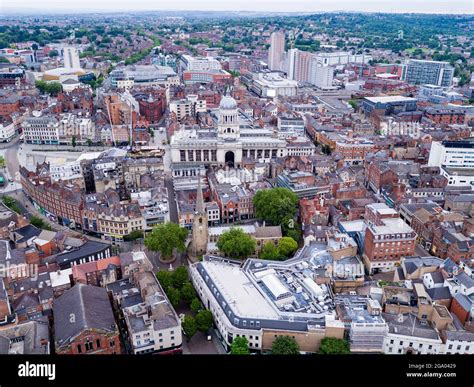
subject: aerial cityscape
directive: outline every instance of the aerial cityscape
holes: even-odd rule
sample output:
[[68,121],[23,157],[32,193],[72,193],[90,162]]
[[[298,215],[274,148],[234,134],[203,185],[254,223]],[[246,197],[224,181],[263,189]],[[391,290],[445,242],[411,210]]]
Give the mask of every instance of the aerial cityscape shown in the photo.
[[0,18],[0,355],[160,354],[214,355],[381,354],[474,355],[474,18],[472,13],[305,12],[283,13],[270,7],[267,11],[113,11],[53,12],[49,7],[36,14],[27,7],[16,12],[9,9]]

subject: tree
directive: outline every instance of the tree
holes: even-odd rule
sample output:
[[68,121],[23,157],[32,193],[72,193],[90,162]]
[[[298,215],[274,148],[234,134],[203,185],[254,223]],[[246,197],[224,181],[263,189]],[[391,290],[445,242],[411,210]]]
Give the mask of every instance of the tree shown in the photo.
[[280,258],[280,253],[278,247],[272,242],[266,242],[263,247],[259,255],[260,260],[261,259],[270,260],[279,260]]
[[11,210],[19,214],[22,212],[18,202],[13,198],[8,196],[3,196],[2,199],[3,204]]
[[197,325],[195,320],[192,316],[188,315],[186,315],[182,323],[182,328],[186,336],[188,341],[196,334],[197,330]]
[[202,305],[200,301],[196,296],[191,302],[190,307],[193,312],[197,314],[202,308]]
[[275,355],[295,355],[299,354],[299,347],[295,339],[289,336],[279,336],[273,341],[272,346],[271,353]]
[[181,291],[181,296],[182,300],[188,303],[191,303],[196,297],[196,292],[191,282],[187,281],[188,282],[185,282],[180,291]]
[[278,245],[278,249],[280,254],[286,257],[290,256],[297,250],[298,246],[297,242],[294,239],[290,237],[285,237],[281,238]]
[[143,238],[144,235],[142,230],[133,230],[133,231],[128,234],[129,235],[124,236],[124,240],[127,241],[131,241]]
[[55,96],[61,92],[62,91],[62,87],[61,83],[57,82],[48,82],[50,83],[40,80],[35,82],[35,86],[40,90],[41,93],[51,94],[49,95]]
[[54,50],[50,51],[48,55],[50,56],[48,57],[52,57],[51,58],[59,56],[59,54],[57,50]]
[[282,228],[283,234],[284,235],[291,238],[296,241],[299,241],[301,237],[302,232],[301,229],[301,224],[297,222],[296,222],[292,219],[288,219],[282,224]]
[[167,292],[166,293],[170,301],[173,306],[174,307],[178,306],[181,300],[181,294],[179,290],[173,287],[169,287]]
[[326,337],[321,340],[321,344],[318,353],[321,354],[350,354],[349,344],[346,340],[330,337]]
[[256,217],[274,225],[282,224],[285,219],[292,218],[294,217],[296,211],[296,207],[298,203],[298,197],[293,192],[286,188],[280,187],[271,189],[259,190],[255,195],[253,200],[256,212]]
[[224,232],[219,238],[217,242],[217,246],[220,251],[233,258],[240,259],[252,254],[255,252],[256,244],[255,240],[249,235],[244,233],[243,229],[237,227],[233,227],[228,231]]
[[87,139],[86,142],[89,147],[93,145],[91,144],[93,143],[91,139]]
[[179,289],[181,289],[184,285],[188,281],[189,277],[187,270],[185,266],[179,266],[176,270],[172,272],[171,277],[173,286]]
[[159,282],[166,294],[167,292],[168,294],[168,289],[173,286],[172,280],[172,276],[171,272],[164,270],[160,270],[156,275]]
[[75,148],[77,144],[76,136],[73,135],[72,137],[71,144],[73,148]]
[[234,338],[231,345],[231,349],[230,353],[233,355],[249,355],[250,353],[248,345],[248,340],[244,337],[239,336],[239,337]]
[[33,215],[30,219],[30,224],[38,228],[46,230],[51,230],[51,226],[42,219],[38,217],[34,216]]
[[186,229],[182,228],[177,224],[168,222],[168,223],[161,224],[154,227],[151,233],[147,235],[144,242],[146,247],[151,251],[156,252],[160,252],[163,259],[170,259],[172,256],[175,249],[179,251],[185,251],[185,240],[188,233]]
[[202,310],[197,313],[196,318],[195,318],[198,330],[202,332],[207,332],[213,325],[213,318],[212,313],[208,310]]

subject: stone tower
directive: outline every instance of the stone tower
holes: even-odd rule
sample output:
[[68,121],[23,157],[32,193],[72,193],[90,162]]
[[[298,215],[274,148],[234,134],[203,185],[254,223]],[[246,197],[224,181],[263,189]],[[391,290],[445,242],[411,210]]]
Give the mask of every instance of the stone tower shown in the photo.
[[201,184],[201,177],[199,177],[197,192],[196,205],[193,221],[192,232],[192,254],[196,256],[204,254],[207,252],[208,234],[208,221],[207,212],[205,208]]

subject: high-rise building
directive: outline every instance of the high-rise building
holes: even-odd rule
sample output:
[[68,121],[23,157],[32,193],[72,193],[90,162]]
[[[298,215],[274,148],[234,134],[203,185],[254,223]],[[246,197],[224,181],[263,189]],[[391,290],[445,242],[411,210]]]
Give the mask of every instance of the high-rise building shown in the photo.
[[324,88],[332,86],[333,80],[334,70],[332,66],[326,66],[319,63],[316,59],[312,59],[310,66],[310,83],[320,88]]
[[269,51],[268,62],[268,67],[272,70],[282,70],[282,66],[283,56],[285,49],[285,34],[282,32],[273,32],[271,35],[271,42]]
[[80,62],[78,50],[74,47],[63,47],[63,51],[64,67],[67,68],[80,68]]
[[422,60],[418,60],[410,59],[405,67],[404,79],[407,83],[414,84],[429,84],[444,87],[451,87],[454,74],[454,67],[447,62]]
[[297,50],[295,55],[294,74],[294,80],[305,83],[310,83],[311,80],[310,73],[311,64],[314,58],[314,54],[306,51]]

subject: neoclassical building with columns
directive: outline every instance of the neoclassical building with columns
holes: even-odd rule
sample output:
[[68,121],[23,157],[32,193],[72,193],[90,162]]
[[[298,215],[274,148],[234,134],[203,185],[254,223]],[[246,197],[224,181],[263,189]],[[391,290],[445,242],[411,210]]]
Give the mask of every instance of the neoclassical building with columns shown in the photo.
[[274,158],[287,156],[286,140],[279,139],[272,129],[258,128],[242,128],[239,122],[239,114],[236,101],[231,97],[226,95],[222,99],[219,107],[217,128],[207,129],[181,129],[172,136],[170,143],[172,165],[176,169],[191,170],[198,165],[204,166],[233,167],[240,168],[244,159],[254,160],[261,162],[269,162]]

